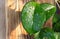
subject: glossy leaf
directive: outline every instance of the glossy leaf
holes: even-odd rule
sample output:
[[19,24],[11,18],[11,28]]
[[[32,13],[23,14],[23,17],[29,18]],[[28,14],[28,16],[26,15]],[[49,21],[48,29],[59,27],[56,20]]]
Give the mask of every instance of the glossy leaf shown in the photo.
[[39,38],[42,39],[55,39],[54,35],[54,31],[51,29],[47,27],[46,28],[42,28],[39,34]]
[[45,3],[41,4],[39,4],[35,2],[30,2],[26,3],[22,11],[22,22],[23,26],[27,32],[31,35],[41,30],[41,27],[42,29],[45,22],[47,18],[48,19],[55,13],[56,9],[56,7],[50,4]]
[[37,5],[35,9],[33,21],[33,29],[36,33],[37,32],[41,30],[42,27],[43,29],[43,26],[46,20],[46,14],[45,16],[44,12],[42,8],[40,8],[40,5]]
[[38,3],[34,2],[30,2],[28,3],[24,6],[24,7],[22,11],[22,22],[23,26],[25,29],[30,35],[35,33],[39,31],[41,30],[39,29],[41,29],[43,25],[45,20],[46,20],[46,18],[43,11],[41,9]]
[[46,20],[47,20],[52,16],[54,15],[56,11],[56,7],[54,5],[47,3],[42,3],[41,5],[40,3],[40,7],[44,10],[42,11],[45,11],[46,16]]
[[35,8],[37,4],[38,3],[33,2],[29,2],[27,3],[26,3],[22,11],[22,22],[23,26],[28,33],[30,34],[34,33],[32,26],[33,24],[33,17]]

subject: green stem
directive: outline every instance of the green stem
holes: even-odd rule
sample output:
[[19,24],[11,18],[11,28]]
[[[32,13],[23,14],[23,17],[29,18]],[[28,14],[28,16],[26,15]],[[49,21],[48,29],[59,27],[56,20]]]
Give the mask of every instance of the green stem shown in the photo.
[[39,36],[40,31],[38,32],[33,35],[34,37],[34,39],[40,39]]

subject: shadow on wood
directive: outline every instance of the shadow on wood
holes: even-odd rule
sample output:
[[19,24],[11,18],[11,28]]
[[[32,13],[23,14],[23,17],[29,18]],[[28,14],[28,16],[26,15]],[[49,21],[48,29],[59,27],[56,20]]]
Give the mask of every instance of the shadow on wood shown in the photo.
[[18,39],[33,39],[33,36],[21,34],[21,35],[18,36]]
[[21,21],[21,15],[20,11],[15,11],[15,9],[12,9],[8,7],[8,13],[7,13],[8,15],[7,19],[8,17],[8,35],[10,39],[19,39],[17,38],[22,39],[24,38],[25,39],[33,39],[33,37],[29,35],[28,34],[24,29]]

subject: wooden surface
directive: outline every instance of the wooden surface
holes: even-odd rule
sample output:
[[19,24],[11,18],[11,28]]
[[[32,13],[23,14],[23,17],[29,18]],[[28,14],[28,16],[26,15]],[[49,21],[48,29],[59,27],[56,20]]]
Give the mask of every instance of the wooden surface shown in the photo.
[[[33,39],[33,37],[31,36],[24,29],[21,21],[21,13],[20,13],[25,3],[28,2],[28,0],[19,0],[18,5],[17,7],[16,0],[8,0],[6,3],[7,4],[7,18],[6,18],[8,20],[7,23],[8,25],[7,26],[9,27],[7,29],[9,30],[7,31],[7,39]],[[54,4],[54,1],[53,0],[37,0],[38,3],[42,3],[42,2],[45,3],[46,2],[46,3],[51,3]],[[14,2],[15,2],[15,3]],[[17,8],[18,7],[18,8]]]
[[0,39],[6,39],[6,31],[5,20],[5,0],[0,0]]

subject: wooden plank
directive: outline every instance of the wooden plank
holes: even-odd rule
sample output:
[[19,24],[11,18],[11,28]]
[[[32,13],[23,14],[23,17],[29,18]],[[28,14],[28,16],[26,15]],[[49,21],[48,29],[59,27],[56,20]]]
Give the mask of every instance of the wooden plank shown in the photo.
[[6,39],[6,31],[5,20],[5,0],[0,0],[0,39]]

